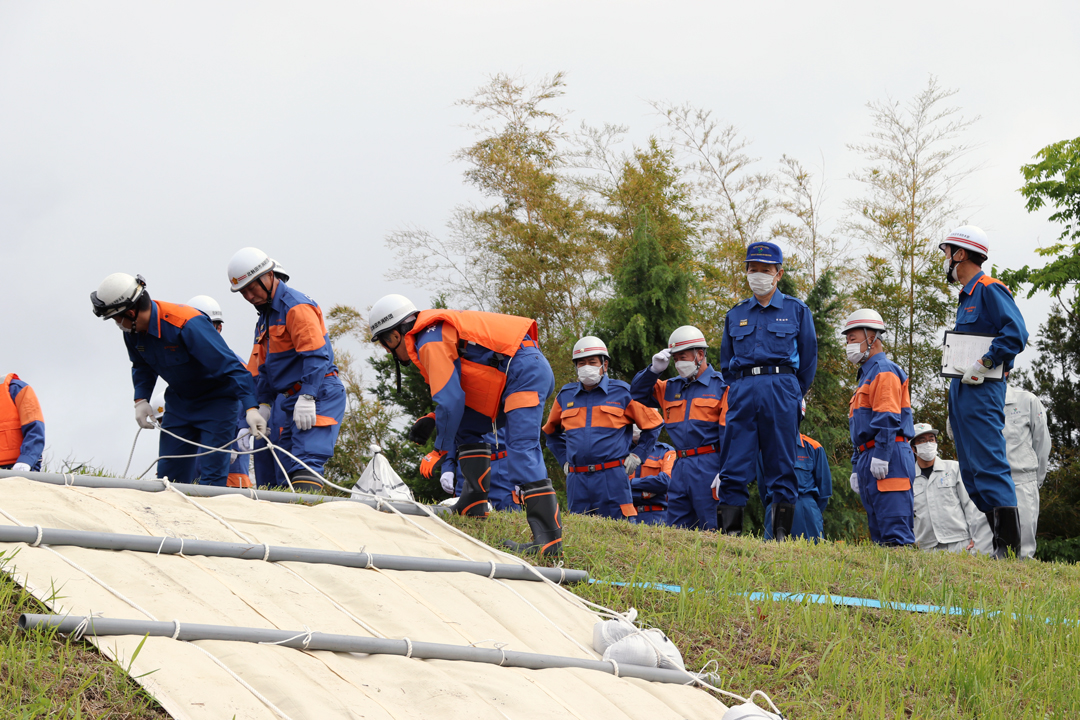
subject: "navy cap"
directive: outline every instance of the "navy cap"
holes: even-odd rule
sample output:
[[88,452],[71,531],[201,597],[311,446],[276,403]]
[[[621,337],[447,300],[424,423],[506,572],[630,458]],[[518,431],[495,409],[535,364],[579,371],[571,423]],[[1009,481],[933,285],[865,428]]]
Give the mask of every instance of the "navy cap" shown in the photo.
[[776,245],[768,242],[756,242],[749,245],[747,249],[746,262],[752,261],[771,264],[782,264],[783,260],[782,250]]

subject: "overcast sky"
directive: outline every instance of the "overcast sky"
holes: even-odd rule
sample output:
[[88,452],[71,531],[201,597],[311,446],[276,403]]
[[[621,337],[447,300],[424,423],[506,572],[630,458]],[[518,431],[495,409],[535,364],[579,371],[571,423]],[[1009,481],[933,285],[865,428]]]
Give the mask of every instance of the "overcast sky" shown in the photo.
[[[825,214],[835,221],[858,188],[848,177],[861,159],[846,147],[871,129],[866,101],[888,97],[907,101],[935,74],[967,116],[982,116],[966,139],[981,146],[970,158],[982,168],[960,186],[968,220],[988,231],[997,265],[1042,264],[1032,249],[1053,241],[1060,230],[1024,210],[1018,168],[1048,143],[1079,135],[1080,3],[904,3],[886,9],[867,2],[465,2],[113,2],[73,3],[0,0],[0,239],[4,317],[0,372],[18,372],[39,394],[46,419],[48,452],[54,461],[69,457],[122,471],[135,433],[129,366],[118,329],[93,317],[88,297],[105,275],[118,271],[144,274],[153,297],[180,303],[199,293],[217,297],[226,315],[226,339],[242,355],[249,352],[255,310],[227,290],[226,264],[236,249],[254,244],[287,266],[295,285],[328,308],[340,302],[365,308],[387,291],[405,291],[424,306],[428,291],[386,283],[384,236],[409,224],[440,231],[454,206],[475,199],[451,154],[470,141],[467,110],[453,105],[498,72],[519,73],[528,79],[565,70],[572,122],[625,124],[639,143],[659,126],[647,100],[693,103],[742,129],[764,169],[786,154],[825,170],[828,192]],[[1050,307],[1046,298],[1019,301],[1033,335]],[[132,470],[140,473],[156,456],[156,436],[143,433]]]

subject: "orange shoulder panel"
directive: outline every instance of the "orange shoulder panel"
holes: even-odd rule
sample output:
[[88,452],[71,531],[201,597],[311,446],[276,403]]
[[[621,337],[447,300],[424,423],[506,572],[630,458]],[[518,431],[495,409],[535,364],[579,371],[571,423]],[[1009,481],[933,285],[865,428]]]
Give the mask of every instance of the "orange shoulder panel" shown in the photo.
[[631,416],[636,424],[643,430],[650,430],[663,424],[663,420],[659,413],[656,409],[646,406],[635,400],[631,400],[626,409],[627,414]]
[[321,349],[325,344],[326,329],[320,308],[303,303],[290,308],[285,319],[285,324],[292,341],[294,349],[298,352],[309,352]]
[[803,441],[810,446],[815,449],[819,449],[822,447],[821,444],[807,435],[801,434]]
[[456,328],[458,337],[504,355],[512,356],[516,353],[524,339],[528,337],[536,341],[538,334],[535,320],[509,315],[475,311],[459,311],[444,309],[421,311],[410,335],[416,335],[424,328],[440,320]]
[[976,283],[985,286],[995,285],[1000,285],[1003,287],[1012,295],[1012,291],[1004,283],[997,279],[984,274],[984,275],[977,280]]
[[189,306],[159,301],[155,301],[158,306],[159,321],[164,321],[178,328],[183,328],[187,321],[194,317],[202,314],[200,311]]
[[42,411],[36,394],[31,387],[28,385],[23,387],[15,397],[15,404],[18,410],[21,425],[25,425],[35,421],[44,422]]
[[423,345],[418,353],[415,348],[415,335],[411,331],[406,337],[406,347],[410,357],[417,366],[428,385],[433,398],[443,388],[453,375],[454,369],[454,362],[457,358],[457,347],[458,335],[456,329],[451,325],[444,323],[442,329],[442,340],[438,342],[428,342]]
[[903,405],[902,400],[903,387],[897,375],[888,371],[878,373],[868,385],[871,412],[886,412],[899,414]]

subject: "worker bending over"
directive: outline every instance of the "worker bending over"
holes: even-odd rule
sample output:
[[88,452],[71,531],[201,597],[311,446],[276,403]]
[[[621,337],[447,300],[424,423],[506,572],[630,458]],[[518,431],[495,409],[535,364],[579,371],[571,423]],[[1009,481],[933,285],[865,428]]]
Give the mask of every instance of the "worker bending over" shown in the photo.
[[[150,300],[144,279],[116,272],[105,278],[91,297],[94,314],[106,320],[111,319],[124,331],[124,340],[132,366],[136,420],[140,427],[153,429],[154,410],[149,402],[159,376],[169,384],[164,398],[169,411],[163,417],[159,444],[158,477],[167,477],[174,482],[189,483],[194,479],[196,443],[213,448],[225,448],[234,437],[236,418],[243,411],[250,430],[258,435],[266,431],[266,422],[258,412],[251,375],[215,329],[209,317],[190,306]],[[202,482],[215,485],[227,485],[230,452],[209,452],[201,458]]]
[[[566,384],[558,393],[543,430],[547,445],[567,473],[567,499],[570,512],[614,518],[631,518],[637,515],[632,495],[629,478],[651,452],[662,426],[659,413],[631,398],[629,384],[607,376],[610,359],[606,344],[596,336],[587,336],[578,340],[572,351],[572,360],[576,367],[579,381]],[[633,424],[642,429],[636,444],[633,437]]]
[[435,448],[427,462],[440,462],[452,449],[464,478],[464,489],[453,509],[456,514],[487,516],[492,446],[482,439],[496,428],[505,428],[506,483],[519,487],[534,542],[510,545],[518,551],[561,554],[562,530],[558,517],[558,502],[545,469],[540,442],[544,403],[555,387],[551,368],[537,346],[538,331],[534,320],[509,315],[444,309],[419,311],[409,299],[392,293],[377,301],[368,316],[372,339],[382,344],[399,365],[415,363],[429,387],[435,404],[435,423],[420,417],[409,437],[422,445],[436,431]]

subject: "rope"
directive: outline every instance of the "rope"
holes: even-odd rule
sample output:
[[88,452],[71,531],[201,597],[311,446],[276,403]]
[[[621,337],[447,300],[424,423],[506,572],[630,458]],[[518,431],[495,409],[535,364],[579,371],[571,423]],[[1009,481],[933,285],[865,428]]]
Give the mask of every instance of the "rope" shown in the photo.
[[404,642],[406,643],[407,651],[405,657],[408,659],[412,658],[413,648],[411,641],[408,637],[404,637]]
[[263,544],[264,552],[262,560],[265,562],[269,561],[270,550],[270,546],[267,542]]
[[36,530],[36,539],[29,545],[32,547],[39,547],[43,536],[43,530],[42,526],[38,525],[33,526]]
[[275,642],[259,642],[260,645],[281,645],[290,642],[299,638],[303,638],[302,643],[302,649],[306,651],[308,648],[313,634],[308,626],[304,625],[303,627],[306,632]]
[[610,662],[613,668],[613,673],[616,678],[620,677],[619,671],[619,667],[618,663],[613,658],[607,661]]
[[140,425],[137,430],[129,455],[125,468],[123,472],[122,477],[126,477],[132,461],[136,445],[140,434],[142,429],[144,428]]
[[497,567],[497,564],[493,560],[489,561],[491,567],[490,572],[487,579],[495,579],[495,575]]
[[181,627],[180,621],[177,619],[173,619],[174,626],[174,630],[172,635],[170,639],[177,640],[179,636]]

